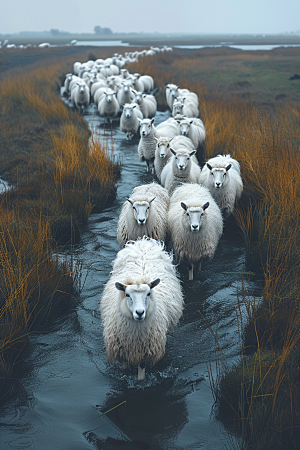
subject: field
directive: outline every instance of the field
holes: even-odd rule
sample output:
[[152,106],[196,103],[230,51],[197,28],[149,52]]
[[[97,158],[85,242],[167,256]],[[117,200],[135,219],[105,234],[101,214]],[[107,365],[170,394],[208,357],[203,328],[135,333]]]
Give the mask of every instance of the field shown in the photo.
[[[241,438],[244,449],[299,449],[300,404],[299,310],[300,290],[299,276],[300,156],[300,80],[293,76],[300,73],[300,50],[296,48],[249,52],[226,48],[208,48],[199,50],[178,50],[129,65],[129,71],[151,74],[158,89],[157,98],[160,109],[166,109],[164,85],[172,82],[195,91],[199,95],[201,117],[205,124],[207,136],[205,147],[205,158],[221,153],[229,153],[240,161],[245,190],[234,216],[243,235],[247,262],[247,270],[264,279],[263,301],[259,304],[241,294],[240,302],[247,304],[248,318],[244,318],[237,309],[241,333],[241,358],[233,368],[221,363],[218,379],[211,379],[220,417]],[[96,155],[90,155],[88,148],[89,133],[79,114],[67,110],[58,97],[64,74],[71,71],[72,62],[114,53],[115,49],[68,49],[35,49],[7,51],[0,53],[1,86],[0,91],[0,174],[17,187],[1,196],[2,211],[1,222],[3,242],[0,247],[2,276],[5,286],[1,286],[2,326],[2,377],[6,380],[11,376],[16,356],[25,341],[44,290],[51,292],[50,299],[46,300],[44,310],[46,314],[57,291],[74,292],[74,268],[55,266],[53,276],[59,274],[58,280],[46,278],[44,267],[54,264],[49,252],[61,239],[65,242],[78,238],[92,210],[103,207],[113,196],[116,169],[105,156],[106,149],[99,148]],[[69,290],[57,286],[61,279],[70,285]],[[105,168],[100,177],[93,170],[98,165]],[[53,290],[41,287],[45,278]],[[27,300],[35,292],[34,300]],[[38,274],[32,282],[32,274]]]

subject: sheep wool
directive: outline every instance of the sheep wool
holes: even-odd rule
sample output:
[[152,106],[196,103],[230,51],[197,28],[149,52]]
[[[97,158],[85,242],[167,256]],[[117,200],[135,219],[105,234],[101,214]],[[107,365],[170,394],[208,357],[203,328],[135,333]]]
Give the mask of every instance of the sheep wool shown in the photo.
[[233,159],[230,155],[219,155],[208,160],[202,170],[200,177],[200,183],[207,187],[221,209],[224,216],[226,219],[234,210],[235,202],[240,198],[243,190],[243,184],[240,172],[240,166],[237,160]]
[[119,217],[117,229],[117,239],[120,246],[123,246],[128,240],[135,240],[139,237],[147,236],[154,239],[164,241],[166,237],[167,229],[167,215],[169,204],[169,196],[167,192],[163,187],[156,183],[141,185],[134,188],[129,198],[124,203]]
[[189,279],[193,279],[193,265],[201,261],[205,257],[212,258],[214,254],[223,231],[223,219],[220,209],[207,188],[198,184],[186,183],[176,188],[170,199],[170,204],[168,214],[168,225],[176,261],[191,264]]
[[[124,248],[120,250],[114,262],[111,276],[105,286],[100,303],[100,309],[103,326],[104,341],[106,346],[108,361],[112,363],[118,361],[126,365],[138,365],[138,379],[145,379],[145,364],[154,365],[165,355],[166,333],[177,325],[183,310],[183,296],[179,280],[177,276],[175,267],[172,263],[172,257],[164,251],[163,246],[160,242],[146,238],[132,242],[128,242]],[[132,299],[129,291],[142,292],[147,291],[145,316],[143,320],[136,320],[136,311],[132,310]]]

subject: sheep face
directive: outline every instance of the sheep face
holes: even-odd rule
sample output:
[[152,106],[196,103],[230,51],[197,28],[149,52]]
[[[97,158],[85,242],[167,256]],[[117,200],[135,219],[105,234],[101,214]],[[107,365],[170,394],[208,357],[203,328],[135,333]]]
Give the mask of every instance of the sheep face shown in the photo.
[[114,92],[104,92],[106,101],[107,103],[111,103],[113,100],[113,96],[117,94]]
[[123,108],[123,114],[124,114],[126,118],[130,118],[132,116],[133,110],[136,106],[136,105],[129,104],[125,104]]
[[208,207],[209,206],[209,202],[205,203],[202,207],[187,207],[186,203],[181,202],[181,207],[184,209],[185,213],[186,221],[186,225],[190,228],[191,232],[199,232],[200,229],[202,224],[205,217],[205,211]]
[[141,92],[136,92],[135,95],[134,102],[135,102],[140,105],[142,101],[143,97],[143,93]]
[[230,164],[224,168],[212,168],[207,162],[207,167],[208,167],[211,173],[212,178],[214,187],[215,189],[219,189],[226,184],[228,178],[227,175],[228,170],[231,168],[231,164]]
[[159,156],[162,159],[164,159],[169,155],[170,151],[170,142],[171,142],[173,138],[169,141],[162,141],[158,140],[157,144],[157,148]]
[[187,169],[187,168],[190,164],[190,159],[196,152],[197,151],[193,151],[189,153],[183,152],[185,153],[181,153],[180,151],[176,153],[171,147],[170,149],[173,154],[174,154],[177,167],[179,171],[183,171]]
[[185,120],[179,121],[177,119],[177,121],[179,125],[179,130],[181,135],[188,137],[190,127],[193,122],[192,120],[190,121]]
[[134,218],[135,218],[139,226],[143,226],[146,224],[149,214],[150,210],[150,206],[155,197],[149,201],[136,201],[132,202],[130,199],[126,199],[131,203],[133,210]]
[[140,123],[140,135],[141,137],[145,137],[151,134],[152,129],[152,125],[154,121],[154,119],[142,119],[144,120],[139,119]]
[[151,290],[160,283],[160,279],[157,279],[149,284],[137,284],[125,285],[119,282],[115,283],[116,288],[121,291],[125,293],[126,303],[123,298],[122,302],[121,300],[120,309],[122,314],[129,319],[133,319],[136,321],[141,321],[145,320],[147,312],[149,316],[153,310],[154,306],[151,301]]
[[176,116],[178,114],[182,114],[183,112],[183,105],[184,107],[183,103],[175,101],[173,104],[173,116]]

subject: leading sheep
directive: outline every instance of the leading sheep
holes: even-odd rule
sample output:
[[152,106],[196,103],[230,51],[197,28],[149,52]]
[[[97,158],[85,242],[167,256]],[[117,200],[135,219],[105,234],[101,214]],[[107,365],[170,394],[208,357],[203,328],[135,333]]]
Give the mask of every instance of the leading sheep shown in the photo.
[[143,380],[145,376],[145,364],[154,365],[164,356],[167,332],[176,326],[182,314],[183,306],[183,297],[181,288],[171,256],[163,250],[163,246],[160,242],[147,238],[129,242],[120,250],[114,262],[111,277],[106,284],[100,303],[101,317],[104,329],[104,339],[106,347],[108,360],[111,363],[118,361],[124,364],[138,366],[138,380]]

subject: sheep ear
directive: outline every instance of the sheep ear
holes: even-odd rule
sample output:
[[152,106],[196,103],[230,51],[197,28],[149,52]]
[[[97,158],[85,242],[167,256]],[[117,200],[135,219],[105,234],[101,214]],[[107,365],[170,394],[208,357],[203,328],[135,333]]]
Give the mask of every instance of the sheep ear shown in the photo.
[[187,211],[187,207],[185,203],[183,202],[181,202],[181,207],[186,211]]
[[159,141],[159,137],[158,139],[155,135],[154,137],[156,141]]
[[202,208],[203,210],[203,211],[207,209],[209,205],[209,202],[208,202],[204,204]]
[[226,166],[226,171],[228,171],[231,167],[233,165],[230,164]]
[[149,201],[149,205],[150,204],[154,201],[156,197],[154,197]]
[[150,289],[152,289],[157,286],[160,282],[160,280],[158,277],[156,280],[152,281],[149,285]]
[[206,163],[207,166],[209,170],[212,170],[212,166],[208,163]]
[[196,152],[196,150],[192,150],[194,151],[190,152],[190,156],[193,156]]
[[126,196],[126,200],[132,205],[133,205],[133,203],[131,199],[127,197]]
[[138,117],[138,120],[141,124],[143,120]]
[[123,284],[119,282],[117,282],[116,281],[115,286],[117,290],[125,292],[126,286]]
[[151,119],[151,124],[155,123],[154,122],[154,118]]
[[171,150],[172,154],[176,156],[176,152],[170,147],[170,152]]

